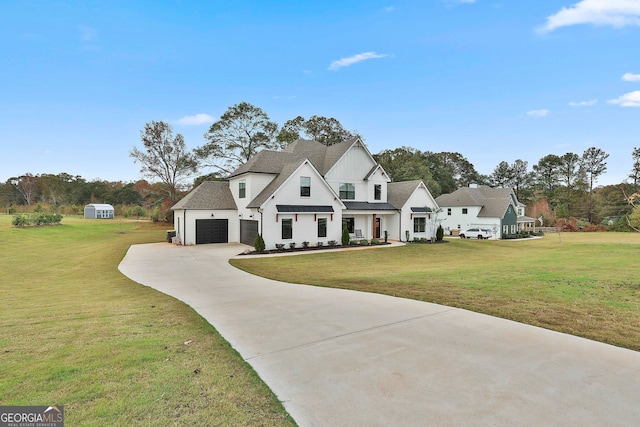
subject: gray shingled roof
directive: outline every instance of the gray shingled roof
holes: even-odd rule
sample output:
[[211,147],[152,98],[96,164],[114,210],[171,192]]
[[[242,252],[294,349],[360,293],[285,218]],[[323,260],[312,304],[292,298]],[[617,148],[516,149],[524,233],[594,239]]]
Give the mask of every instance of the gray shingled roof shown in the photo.
[[331,168],[357,140],[357,137],[331,146],[327,146],[319,142],[300,139],[290,144],[283,151],[271,151],[265,150],[258,153],[246,163],[233,172],[230,177],[237,176],[248,172],[259,173],[278,174],[285,164],[308,159],[320,173],[323,177]]
[[452,193],[439,196],[436,201],[440,207],[455,207],[478,206],[482,207],[477,217],[502,218],[512,200],[511,195],[513,189],[507,188],[493,188],[485,186],[480,186],[476,188],[464,187],[459,189]]
[[174,205],[171,209],[174,210],[184,209],[197,210],[233,210],[238,209],[236,205],[227,181],[205,181],[194,189],[186,196]]
[[413,181],[396,182],[392,182],[387,184],[387,198],[388,202],[400,209],[403,207],[414,192],[418,187],[422,181],[420,180],[411,180]]
[[288,178],[306,159],[303,159],[298,161],[285,164],[281,167],[281,171],[278,176],[269,183],[247,206],[249,208],[259,208]]

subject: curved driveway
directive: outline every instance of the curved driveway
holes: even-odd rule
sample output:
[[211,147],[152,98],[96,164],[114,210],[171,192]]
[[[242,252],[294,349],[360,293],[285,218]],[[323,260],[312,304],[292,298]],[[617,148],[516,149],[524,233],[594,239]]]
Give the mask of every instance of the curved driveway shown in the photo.
[[640,353],[572,336],[450,307],[375,294],[278,282],[250,275],[229,265],[227,260],[247,248],[240,244],[184,246],[161,243],[132,246],[119,266],[120,271],[135,281],[184,301],[210,322],[256,371],[283,403],[289,413],[302,426],[640,426]]

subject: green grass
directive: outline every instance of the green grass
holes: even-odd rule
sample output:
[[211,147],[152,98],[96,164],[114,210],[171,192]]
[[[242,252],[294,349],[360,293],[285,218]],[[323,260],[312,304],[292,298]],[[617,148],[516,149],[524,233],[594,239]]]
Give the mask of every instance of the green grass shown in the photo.
[[485,241],[453,239],[444,244],[430,245],[411,244],[401,247],[342,251],[291,257],[239,259],[231,260],[234,266],[255,274],[278,280],[379,293],[453,306],[576,335],[640,351],[640,233],[565,233],[547,235],[542,239],[523,241]]
[[64,405],[67,425],[101,426],[115,425],[295,425],[278,400],[253,371],[216,331],[190,308],[177,300],[131,281],[116,269],[131,244],[163,241],[167,226],[135,221],[89,220],[67,217],[60,226],[20,229],[10,227],[11,216],[0,215],[0,405]]

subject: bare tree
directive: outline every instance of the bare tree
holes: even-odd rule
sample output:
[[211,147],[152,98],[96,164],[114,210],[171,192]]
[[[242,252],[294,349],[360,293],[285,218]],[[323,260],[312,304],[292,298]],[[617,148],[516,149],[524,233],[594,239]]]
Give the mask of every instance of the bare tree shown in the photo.
[[195,174],[199,165],[193,154],[187,151],[183,136],[179,134],[173,136],[171,124],[161,121],[152,121],[146,124],[140,135],[145,151],[141,151],[136,146],[130,151],[130,155],[136,163],[141,163],[141,174],[153,178],[159,178],[166,186],[167,195],[172,202],[177,201],[179,193],[178,186],[185,179]]
[[18,191],[24,200],[27,205],[31,205],[32,199],[38,187],[38,177],[31,174],[31,173],[27,173],[19,177],[13,177],[8,180]]
[[606,159],[610,156],[602,150],[595,147],[591,147],[584,151],[581,160],[581,165],[587,175],[589,182],[589,191],[588,208],[587,213],[589,222],[592,222],[592,196],[594,183],[596,182],[598,177],[607,171],[607,166]]

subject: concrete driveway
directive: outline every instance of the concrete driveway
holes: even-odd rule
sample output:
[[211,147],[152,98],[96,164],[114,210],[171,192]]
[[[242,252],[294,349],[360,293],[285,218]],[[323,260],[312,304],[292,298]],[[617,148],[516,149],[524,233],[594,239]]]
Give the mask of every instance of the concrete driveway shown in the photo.
[[360,292],[283,283],[257,277],[238,270],[228,264],[228,259],[247,248],[240,244],[183,246],[161,243],[132,246],[119,267],[120,271],[135,281],[182,300],[208,320],[257,372],[284,404],[285,408],[301,426],[640,426],[640,353],[596,342],[446,306]]

